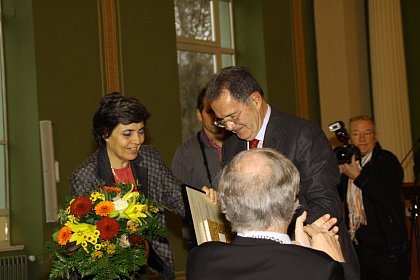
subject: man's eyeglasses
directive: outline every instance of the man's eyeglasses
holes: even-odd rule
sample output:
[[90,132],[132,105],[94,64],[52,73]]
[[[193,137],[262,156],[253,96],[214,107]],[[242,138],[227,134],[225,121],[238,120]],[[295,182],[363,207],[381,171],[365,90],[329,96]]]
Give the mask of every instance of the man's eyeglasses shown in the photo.
[[237,112],[231,114],[223,118],[216,118],[214,122],[214,125],[221,128],[225,128],[227,124],[228,123],[233,124],[237,122],[243,109],[244,105],[242,105],[241,109]]

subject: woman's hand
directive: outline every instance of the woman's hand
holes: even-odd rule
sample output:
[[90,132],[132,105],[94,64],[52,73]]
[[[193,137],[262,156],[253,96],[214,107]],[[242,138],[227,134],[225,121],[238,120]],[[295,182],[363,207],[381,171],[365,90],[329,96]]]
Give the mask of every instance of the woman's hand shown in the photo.
[[212,202],[215,204],[217,204],[218,200],[217,202],[217,192],[212,188],[208,188],[207,186],[203,186],[202,189],[206,194],[206,195],[211,201]]

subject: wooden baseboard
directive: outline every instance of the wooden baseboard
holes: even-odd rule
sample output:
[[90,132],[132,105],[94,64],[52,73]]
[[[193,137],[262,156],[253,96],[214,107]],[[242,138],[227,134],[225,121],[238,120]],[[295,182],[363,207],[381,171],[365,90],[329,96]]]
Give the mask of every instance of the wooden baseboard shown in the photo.
[[[176,278],[174,279],[179,280],[186,280],[185,271],[177,271],[179,272],[175,272],[175,276]],[[147,276],[147,279],[152,280],[162,280],[165,279],[155,274],[152,274],[152,273]]]

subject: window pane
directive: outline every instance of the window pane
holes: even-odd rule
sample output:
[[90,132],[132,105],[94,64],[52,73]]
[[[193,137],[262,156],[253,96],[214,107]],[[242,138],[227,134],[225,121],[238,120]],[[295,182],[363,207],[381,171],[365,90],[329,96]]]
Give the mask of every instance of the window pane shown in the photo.
[[3,82],[3,74],[4,76],[3,70],[1,66],[2,64],[0,60],[0,141],[2,141],[6,140],[4,130],[5,132],[4,121],[4,108],[5,106],[3,102],[4,102],[3,95],[4,97],[3,88],[1,85]]
[[0,242],[6,241],[9,240],[9,219],[8,214],[4,216],[0,216]]
[[221,47],[228,48],[233,48],[232,37],[231,15],[231,2],[229,1],[219,1],[219,21],[220,27],[221,43]]
[[6,179],[5,156],[5,147],[4,145],[0,145],[0,209],[5,208],[7,208],[6,191]]
[[201,128],[201,124],[196,120],[195,113],[197,97],[203,87],[204,88],[209,80],[215,74],[215,58],[213,54],[205,53],[182,51],[178,51],[178,66],[180,90],[181,115],[182,129],[182,140],[184,141],[198,132]]
[[221,56],[222,68],[229,66],[234,66],[234,55],[230,54],[222,54]]
[[212,13],[211,10],[212,1],[206,0],[175,0],[175,20],[176,32],[177,36],[180,36],[192,38],[200,40],[213,40],[213,31],[211,16]]

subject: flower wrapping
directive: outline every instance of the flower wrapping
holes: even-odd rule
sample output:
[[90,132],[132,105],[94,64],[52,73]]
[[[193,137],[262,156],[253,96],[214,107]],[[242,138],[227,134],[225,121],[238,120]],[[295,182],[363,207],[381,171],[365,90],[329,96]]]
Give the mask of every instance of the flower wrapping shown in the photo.
[[137,190],[141,190],[141,186],[132,184],[121,184],[113,186],[100,186],[98,190],[87,196],[81,196],[68,200],[65,209],[58,209],[58,220],[60,227],[53,233],[53,241],[47,243],[46,249],[52,260],[52,266],[49,279],[70,279],[72,275],[77,274],[84,278],[99,280],[104,280],[124,278],[131,278],[134,273],[147,264],[148,244],[157,238],[166,237],[167,233],[160,216],[165,207],[146,197]]

